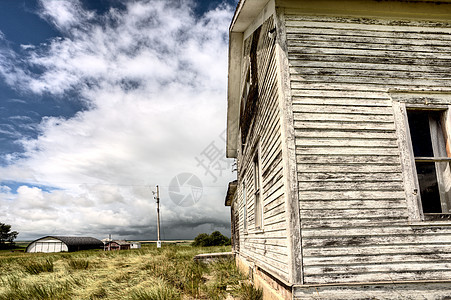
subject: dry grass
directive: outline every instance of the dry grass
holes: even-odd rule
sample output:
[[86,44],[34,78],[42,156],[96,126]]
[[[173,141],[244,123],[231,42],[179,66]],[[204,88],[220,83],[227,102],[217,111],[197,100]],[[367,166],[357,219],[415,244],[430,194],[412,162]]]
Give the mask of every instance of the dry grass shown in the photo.
[[127,299],[135,300],[148,299],[162,300],[167,299],[225,299],[228,295],[227,290],[232,292],[238,300],[241,287],[240,283],[244,278],[238,271],[233,261],[225,260],[208,265],[193,262],[193,256],[200,253],[229,251],[229,247],[218,247],[200,248],[188,246],[165,245],[159,250],[153,245],[145,246],[141,249],[109,252],[99,251],[85,251],[72,253],[3,255],[0,252],[0,300],[7,299]]

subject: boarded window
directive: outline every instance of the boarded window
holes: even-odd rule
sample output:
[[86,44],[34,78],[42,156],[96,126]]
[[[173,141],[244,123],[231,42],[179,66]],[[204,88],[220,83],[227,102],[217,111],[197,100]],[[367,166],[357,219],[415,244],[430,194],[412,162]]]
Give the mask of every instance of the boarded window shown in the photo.
[[448,152],[446,146],[448,142],[445,125],[445,111],[417,110],[408,110],[407,113],[411,140],[415,163],[418,185],[417,189],[420,195],[422,209],[425,216],[437,214],[449,214],[451,209],[451,176],[450,163],[451,157]]

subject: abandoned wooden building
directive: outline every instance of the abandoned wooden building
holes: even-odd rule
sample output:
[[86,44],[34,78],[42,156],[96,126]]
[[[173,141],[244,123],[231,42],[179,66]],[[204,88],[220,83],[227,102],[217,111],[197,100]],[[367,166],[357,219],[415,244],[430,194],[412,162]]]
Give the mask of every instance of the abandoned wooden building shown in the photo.
[[46,253],[59,252],[70,252],[83,250],[98,249],[103,249],[103,242],[95,238],[89,237],[81,237],[59,236],[47,236],[38,239],[30,243],[26,248],[26,252],[42,252]]
[[279,295],[286,299],[439,299],[451,297],[451,111],[451,0],[386,1],[366,0],[240,0],[230,27],[227,129],[227,157],[237,158],[237,182],[230,183],[226,203],[231,206],[233,243],[238,265],[265,289],[265,295]]
[[123,240],[112,240],[110,241],[105,241],[104,244],[104,249],[105,251],[124,250],[130,250],[131,248],[131,243],[128,242]]

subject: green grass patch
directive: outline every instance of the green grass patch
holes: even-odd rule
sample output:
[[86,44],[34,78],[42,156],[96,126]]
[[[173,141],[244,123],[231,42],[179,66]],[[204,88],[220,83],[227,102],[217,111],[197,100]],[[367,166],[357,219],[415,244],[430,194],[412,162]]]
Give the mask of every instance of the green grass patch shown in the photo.
[[74,259],[70,258],[67,263],[70,269],[75,270],[85,270],[89,268],[89,260],[87,259]]
[[43,272],[53,272],[54,268],[53,260],[46,258],[48,259],[42,260],[32,261],[28,260],[23,262],[23,267],[26,272],[30,274],[35,275],[39,274]]
[[177,300],[181,299],[181,294],[179,290],[175,288],[171,285],[162,280],[161,280],[156,284],[149,288],[139,288],[134,290],[131,294],[131,300]]
[[189,245],[173,244],[158,249],[155,245],[143,245],[142,249],[118,251],[103,251],[93,250],[68,253],[18,253],[14,255],[0,253],[0,300],[7,299],[149,299],[226,299],[230,291],[237,300],[241,289],[248,294],[252,293],[239,285],[246,278],[238,272],[234,260],[228,259],[208,264],[199,263],[192,261],[194,256],[201,253],[230,251],[230,246],[212,247],[193,247]]
[[244,300],[262,300],[263,298],[263,292],[261,288],[256,288],[251,284],[247,282],[242,282],[237,289],[235,289],[233,294],[239,297],[239,299]]

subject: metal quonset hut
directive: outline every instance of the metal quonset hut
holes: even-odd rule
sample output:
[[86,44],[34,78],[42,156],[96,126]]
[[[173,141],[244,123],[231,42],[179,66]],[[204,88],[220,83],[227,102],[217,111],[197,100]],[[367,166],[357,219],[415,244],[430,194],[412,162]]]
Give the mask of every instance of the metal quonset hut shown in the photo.
[[96,249],[103,249],[103,242],[95,238],[89,237],[80,237],[58,236],[47,236],[38,239],[30,243],[27,247],[26,252],[32,252],[30,253],[41,252],[49,253],[54,252],[70,252],[83,250]]

